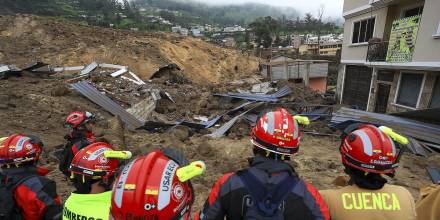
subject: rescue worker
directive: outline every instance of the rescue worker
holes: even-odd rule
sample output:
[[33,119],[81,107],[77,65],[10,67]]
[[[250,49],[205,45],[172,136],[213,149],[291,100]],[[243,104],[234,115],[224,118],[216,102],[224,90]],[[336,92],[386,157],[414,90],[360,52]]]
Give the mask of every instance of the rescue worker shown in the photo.
[[166,149],[164,150],[156,150],[145,156],[139,157],[127,165],[116,180],[113,190],[111,206],[111,219],[116,220],[148,219],[171,220],[189,220],[192,206],[194,199],[194,192],[190,180],[193,177],[202,174],[205,169],[205,164],[201,161],[195,161],[188,165],[186,161],[181,154],[174,150]]
[[89,219],[99,220],[97,219],[107,220],[109,216],[109,211],[111,199],[111,191],[116,173],[119,167],[119,161],[108,153],[121,153],[127,155],[126,159],[130,158],[132,153],[125,151],[113,151],[113,147],[109,144],[104,142],[96,142],[80,150],[73,159],[69,169],[72,181],[77,189],[78,190],[72,193],[64,204],[63,217],[64,220]]
[[70,174],[68,171],[70,165],[73,158],[78,151],[96,141],[93,132],[94,123],[96,122],[96,117],[92,113],[85,111],[86,112],[77,111],[69,114],[66,119],[64,125],[71,130],[69,134],[64,137],[67,141],[64,147],[60,160],[59,169],[67,178]]
[[62,208],[61,199],[56,192],[56,183],[43,176],[49,173],[47,169],[37,166],[38,161],[42,151],[43,144],[39,138],[32,135],[15,134],[0,139],[0,199],[0,219],[17,220],[23,219],[26,220],[56,220],[61,219]]
[[402,152],[397,152],[395,140],[405,144],[408,141],[386,127],[378,127],[368,124],[355,124],[347,128],[342,135],[342,141],[340,147],[342,162],[345,167],[345,172],[350,176],[349,185],[340,189],[325,190],[320,192],[329,207],[332,220],[373,220],[385,219],[414,220],[416,216],[414,200],[409,191],[403,187],[394,185],[387,184],[387,180],[381,175],[386,175],[393,176],[398,166],[399,159]]
[[258,121],[251,133],[254,157],[249,160],[250,168],[233,173],[224,174],[214,185],[205,204],[196,219],[207,220],[221,220],[225,218],[229,220],[252,219],[283,219],[320,220],[329,219],[329,210],[318,192],[312,185],[299,178],[293,167],[286,162],[299,150],[300,132],[298,122],[302,124],[308,124],[308,118],[290,115],[285,109],[279,109],[265,113]]
[[436,184],[421,189],[420,193],[420,197],[419,201],[417,201],[416,205],[417,219],[420,220],[436,220],[440,219],[440,185]]

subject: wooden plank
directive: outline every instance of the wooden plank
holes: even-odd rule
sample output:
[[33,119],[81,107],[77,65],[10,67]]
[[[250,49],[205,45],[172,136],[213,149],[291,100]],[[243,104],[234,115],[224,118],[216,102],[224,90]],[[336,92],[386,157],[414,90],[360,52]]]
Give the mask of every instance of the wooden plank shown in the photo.
[[121,76],[121,78],[132,82],[138,85],[143,85],[141,83],[137,81],[127,77],[123,76]]
[[117,77],[127,72],[128,71],[127,68],[123,68],[111,74],[112,77]]
[[141,86],[142,85],[146,83],[142,80],[135,74],[131,71],[129,71],[129,74],[139,82]]
[[102,63],[98,65],[100,66],[99,67],[105,68],[109,68],[120,69],[127,68],[127,66],[117,65],[113,64]]
[[92,71],[98,67],[98,63],[94,61],[88,65],[82,70],[81,71],[80,75],[86,75],[90,73]]

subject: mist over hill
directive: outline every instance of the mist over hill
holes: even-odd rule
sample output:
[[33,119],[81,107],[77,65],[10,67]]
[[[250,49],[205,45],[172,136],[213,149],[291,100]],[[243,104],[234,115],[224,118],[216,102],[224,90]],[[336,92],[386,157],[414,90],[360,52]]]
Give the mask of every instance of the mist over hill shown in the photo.
[[263,4],[251,3],[227,5],[211,5],[190,0],[134,0],[133,2],[139,7],[144,7],[151,10],[153,9],[166,10],[173,12],[181,19],[189,20],[188,22],[200,23],[202,21],[206,23],[225,25],[234,25],[232,24],[247,25],[259,17],[271,16],[271,17],[283,19],[293,19],[300,15],[301,13],[295,9],[290,7],[282,8]]

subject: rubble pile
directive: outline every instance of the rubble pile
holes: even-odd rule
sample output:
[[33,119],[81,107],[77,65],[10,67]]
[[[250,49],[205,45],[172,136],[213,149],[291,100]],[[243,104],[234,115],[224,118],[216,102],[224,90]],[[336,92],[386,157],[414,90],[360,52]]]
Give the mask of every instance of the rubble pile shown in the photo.
[[[119,148],[129,150],[138,155],[160,147],[172,147],[182,151],[189,160],[204,160],[208,168],[205,175],[194,179],[193,183],[197,196],[193,210],[199,210],[207,197],[210,188],[222,174],[247,167],[247,157],[252,156],[252,148],[248,138],[250,129],[256,122],[260,114],[269,109],[283,107],[292,113],[308,116],[313,123],[302,128],[301,150],[291,163],[302,177],[319,189],[333,188],[333,180],[342,175],[344,167],[340,163],[338,149],[340,141],[336,132],[326,126],[336,108],[331,98],[313,91],[301,84],[287,81],[269,82],[254,74],[255,59],[242,57],[234,51],[216,48],[209,44],[192,39],[182,39],[164,34],[146,34],[82,26],[30,16],[0,17],[0,106],[0,118],[4,119],[0,125],[1,136],[19,132],[39,135],[45,144],[42,163],[56,170],[57,163],[50,157],[52,150],[62,148],[67,130],[63,129],[63,122],[68,112],[79,110],[85,110],[99,114],[103,119],[96,124],[96,136],[107,140]],[[416,198],[418,188],[430,182],[424,168],[439,159],[426,159],[407,154],[402,157],[402,167],[395,178],[389,182],[407,186]],[[60,196],[67,197],[73,189],[61,173],[56,171],[48,175],[56,181]],[[40,62],[28,64],[39,58],[50,65]]]

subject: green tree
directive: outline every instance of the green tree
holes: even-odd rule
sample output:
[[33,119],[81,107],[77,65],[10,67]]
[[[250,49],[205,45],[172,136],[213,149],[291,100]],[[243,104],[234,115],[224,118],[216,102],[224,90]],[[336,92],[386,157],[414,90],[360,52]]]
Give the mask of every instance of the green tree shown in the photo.
[[160,11],[159,15],[163,18],[173,23],[175,23],[176,22],[176,18],[174,14],[174,13],[167,11],[163,10],[161,11]]
[[249,25],[256,37],[258,46],[262,45],[266,48],[271,46],[272,44],[273,39],[279,34],[280,25],[278,21],[269,16],[266,17],[257,19]]

